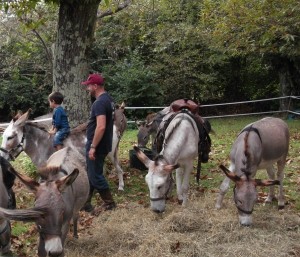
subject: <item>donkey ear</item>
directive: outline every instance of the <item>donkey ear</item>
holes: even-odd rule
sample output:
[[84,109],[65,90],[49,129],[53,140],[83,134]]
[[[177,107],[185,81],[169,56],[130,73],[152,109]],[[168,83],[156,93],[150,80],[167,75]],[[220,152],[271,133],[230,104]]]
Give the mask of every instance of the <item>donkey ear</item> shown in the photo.
[[20,179],[22,183],[26,185],[32,192],[36,193],[37,190],[40,184],[34,180],[27,176],[19,173],[12,167],[8,167],[8,169],[9,171]]
[[280,181],[278,180],[267,180],[255,179],[254,184],[256,186],[269,186],[276,185],[280,185]]
[[145,123],[147,122],[143,121],[136,120],[135,123],[138,128],[139,128],[145,125]]
[[163,168],[165,172],[170,173],[174,170],[180,167],[180,165],[178,164],[174,164],[176,165],[165,165],[164,168]]
[[144,151],[139,150],[141,149],[136,146],[134,146],[134,151],[135,149],[138,158],[148,169],[149,167],[150,162],[153,162],[142,152]]
[[121,106],[119,107],[122,109],[124,109],[126,105],[125,106],[125,102],[122,102]]
[[0,217],[3,217],[12,220],[28,222],[34,222],[38,218],[45,215],[46,211],[46,209],[33,208],[27,209],[14,209],[14,210],[2,208],[0,206]]
[[57,186],[59,191],[61,192],[67,187],[73,183],[77,177],[79,173],[79,170],[76,168],[75,168],[72,173],[68,175],[61,178],[55,182]]
[[24,126],[26,121],[29,119],[29,116],[32,110],[30,109],[28,109],[28,111],[22,115],[16,120],[14,124],[17,126]]
[[241,178],[236,175],[228,169],[223,165],[218,166],[220,167],[227,177],[231,179],[232,181],[236,182],[240,181]]

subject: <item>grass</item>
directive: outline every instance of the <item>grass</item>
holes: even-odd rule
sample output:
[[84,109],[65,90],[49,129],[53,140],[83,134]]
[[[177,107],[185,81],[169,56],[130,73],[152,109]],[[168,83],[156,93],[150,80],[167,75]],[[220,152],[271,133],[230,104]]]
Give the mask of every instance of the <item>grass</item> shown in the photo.
[[[103,214],[96,218],[82,212],[81,221],[80,240],[75,242],[71,239],[68,245],[69,256],[118,256],[158,256],[158,254],[166,256],[175,254],[177,256],[246,256],[268,256],[275,253],[270,249],[263,248],[263,253],[259,253],[260,246],[251,254],[247,249],[245,253],[234,242],[244,244],[251,247],[247,241],[248,238],[258,244],[251,236],[255,238],[261,236],[266,243],[263,247],[269,247],[268,243],[277,245],[276,241],[271,241],[262,230],[275,235],[276,240],[280,240],[280,226],[287,230],[293,225],[297,236],[299,231],[299,223],[295,226],[300,208],[299,186],[300,182],[300,120],[286,120],[290,130],[290,148],[285,171],[284,185],[287,202],[286,213],[278,217],[276,204],[269,206],[257,205],[256,209],[255,225],[251,232],[244,231],[240,233],[235,208],[231,196],[231,189],[224,199],[225,209],[215,214],[214,207],[217,192],[224,176],[218,167],[221,163],[228,167],[229,162],[228,158],[231,146],[240,130],[246,125],[260,118],[260,116],[216,119],[210,121],[216,134],[211,136],[212,142],[212,149],[209,162],[202,165],[200,186],[195,182],[196,160],[194,164],[194,172],[190,182],[190,205],[185,211],[177,206],[175,191],[173,193],[174,197],[168,202],[166,214],[159,216],[153,216],[149,209],[149,202],[148,189],[144,180],[146,173],[129,167],[129,153],[136,141],[137,130],[127,130],[121,139],[119,155],[124,172],[125,192],[118,192],[118,182],[116,174],[111,173],[107,175],[114,197],[118,204],[118,209],[111,214]],[[13,225],[13,250],[17,252],[19,256],[27,256],[29,251],[35,253],[37,232],[32,225],[26,226],[16,221]],[[17,206],[23,208],[33,206],[33,195],[18,182],[16,184]],[[13,164],[17,170],[33,176],[35,169],[23,153]],[[288,245],[293,247],[294,256],[300,256],[300,247],[291,245],[292,241],[285,244],[280,246],[286,249]],[[218,254],[212,250],[214,244],[220,242],[219,251],[227,251],[224,255]],[[267,188],[257,188],[261,199],[267,194]],[[15,246],[14,241],[24,238],[25,243]],[[94,204],[101,204],[101,199],[97,195],[94,200]],[[152,235],[140,235],[139,228],[142,233],[147,233],[146,229],[151,230]],[[167,234],[154,231],[156,229],[167,230]],[[259,172],[258,177],[266,177],[266,172]],[[200,237],[196,232],[202,230],[205,238]],[[275,209],[269,222],[270,209]],[[285,240],[290,240],[291,235],[287,233]],[[227,237],[232,238],[233,244],[229,244]],[[187,226],[182,217],[191,223]],[[111,170],[111,164],[107,163],[107,169]],[[161,245],[154,240],[162,240]],[[163,239],[164,235],[172,238]],[[201,247],[193,240],[198,240]],[[233,233],[239,233],[240,238]],[[200,240],[206,240],[206,245]],[[114,242],[107,242],[110,238]],[[264,226],[261,230],[258,225]],[[151,255],[151,246],[154,251]],[[180,235],[186,235],[185,239]],[[275,256],[287,256],[283,254]],[[209,223],[206,228],[205,222]],[[167,250],[162,249],[165,245]],[[273,231],[270,222],[274,227]],[[207,254],[203,249],[208,250]],[[108,239],[104,238],[103,233]],[[104,245],[100,246],[101,241]]]

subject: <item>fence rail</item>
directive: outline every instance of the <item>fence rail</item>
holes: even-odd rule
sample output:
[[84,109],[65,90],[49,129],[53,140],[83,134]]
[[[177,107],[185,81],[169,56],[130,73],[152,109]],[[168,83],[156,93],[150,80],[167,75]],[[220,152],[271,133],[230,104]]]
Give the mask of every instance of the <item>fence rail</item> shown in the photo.
[[[276,111],[250,112],[251,113],[240,113],[224,115],[206,116],[203,117],[206,118],[210,118],[210,119],[214,118],[233,117],[244,116],[259,115],[277,113],[285,113],[289,114],[298,115],[300,116],[300,108],[299,106],[299,110],[291,110],[290,108],[292,99],[293,100],[300,100],[300,96],[287,96],[283,97],[278,97],[274,98],[262,99],[247,101],[234,102],[226,103],[212,104],[204,105],[200,105],[200,108],[203,109],[209,107],[213,107],[228,106],[245,104],[261,102],[266,102],[270,101],[287,99],[291,100],[289,102],[288,109],[284,110]],[[126,107],[124,108],[128,110],[155,109],[163,109],[168,106],[151,106],[149,107]],[[9,123],[0,123],[0,132],[9,125]],[[51,120],[51,118],[48,118],[44,119],[40,119],[32,120],[32,122],[37,122],[47,121]],[[128,123],[133,123],[136,121],[128,121]],[[300,103],[297,105],[300,106]]]

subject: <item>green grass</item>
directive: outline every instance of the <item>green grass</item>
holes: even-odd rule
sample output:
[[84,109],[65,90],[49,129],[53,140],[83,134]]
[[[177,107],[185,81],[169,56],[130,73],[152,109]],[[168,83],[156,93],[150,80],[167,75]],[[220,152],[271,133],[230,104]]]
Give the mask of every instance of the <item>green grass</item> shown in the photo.
[[[211,135],[212,143],[212,150],[210,154],[209,162],[202,164],[200,187],[203,192],[207,190],[213,192],[217,191],[224,176],[218,167],[220,164],[229,165],[229,153],[233,142],[240,131],[246,125],[259,119],[259,116],[252,116],[250,117],[224,118],[214,119],[210,120],[213,129],[215,134]],[[144,203],[148,203],[148,189],[144,181],[145,171],[140,171],[129,167],[129,152],[137,141],[137,129],[133,129],[125,131],[120,143],[119,157],[124,171],[125,189],[123,193],[118,192],[118,183],[117,176],[113,176],[109,175],[109,181],[116,199],[119,203],[133,201],[137,201]],[[289,154],[285,171],[285,178],[284,183],[288,200],[295,205],[296,209],[300,209],[299,184],[298,180],[300,169],[300,156],[299,152],[300,146],[300,134],[299,130],[300,126],[300,119],[296,120],[286,120],[290,130],[290,145]],[[26,155],[22,154],[13,164],[16,169],[33,177],[36,173],[36,169]],[[195,179],[197,161],[194,161],[194,172],[191,178],[191,189],[199,189]],[[258,173],[258,177],[267,177],[265,171]],[[107,164],[108,170],[112,169],[111,164]]]

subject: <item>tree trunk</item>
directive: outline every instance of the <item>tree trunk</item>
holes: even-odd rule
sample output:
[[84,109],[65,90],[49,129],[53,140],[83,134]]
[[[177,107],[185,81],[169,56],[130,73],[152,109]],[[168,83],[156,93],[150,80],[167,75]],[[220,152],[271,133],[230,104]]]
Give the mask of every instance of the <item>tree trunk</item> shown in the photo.
[[75,1],[61,0],[60,4],[58,24],[58,33],[54,51],[53,74],[53,91],[60,91],[64,96],[64,106],[69,116],[70,127],[74,127],[79,124],[87,121],[90,109],[90,98],[81,83],[82,81],[86,79],[89,72],[89,51],[94,38],[94,33],[97,15],[97,11],[101,0],[96,0],[87,2],[85,1]]
[[[278,71],[279,75],[279,79],[281,88],[281,95],[285,97],[286,96],[290,96],[292,93],[292,89],[294,88],[292,75],[291,73],[292,65],[291,61],[285,58],[280,58],[279,63],[280,63]],[[291,108],[291,106],[289,106],[290,99],[286,98],[288,99],[282,99],[280,103],[280,109],[283,110],[287,110]]]

